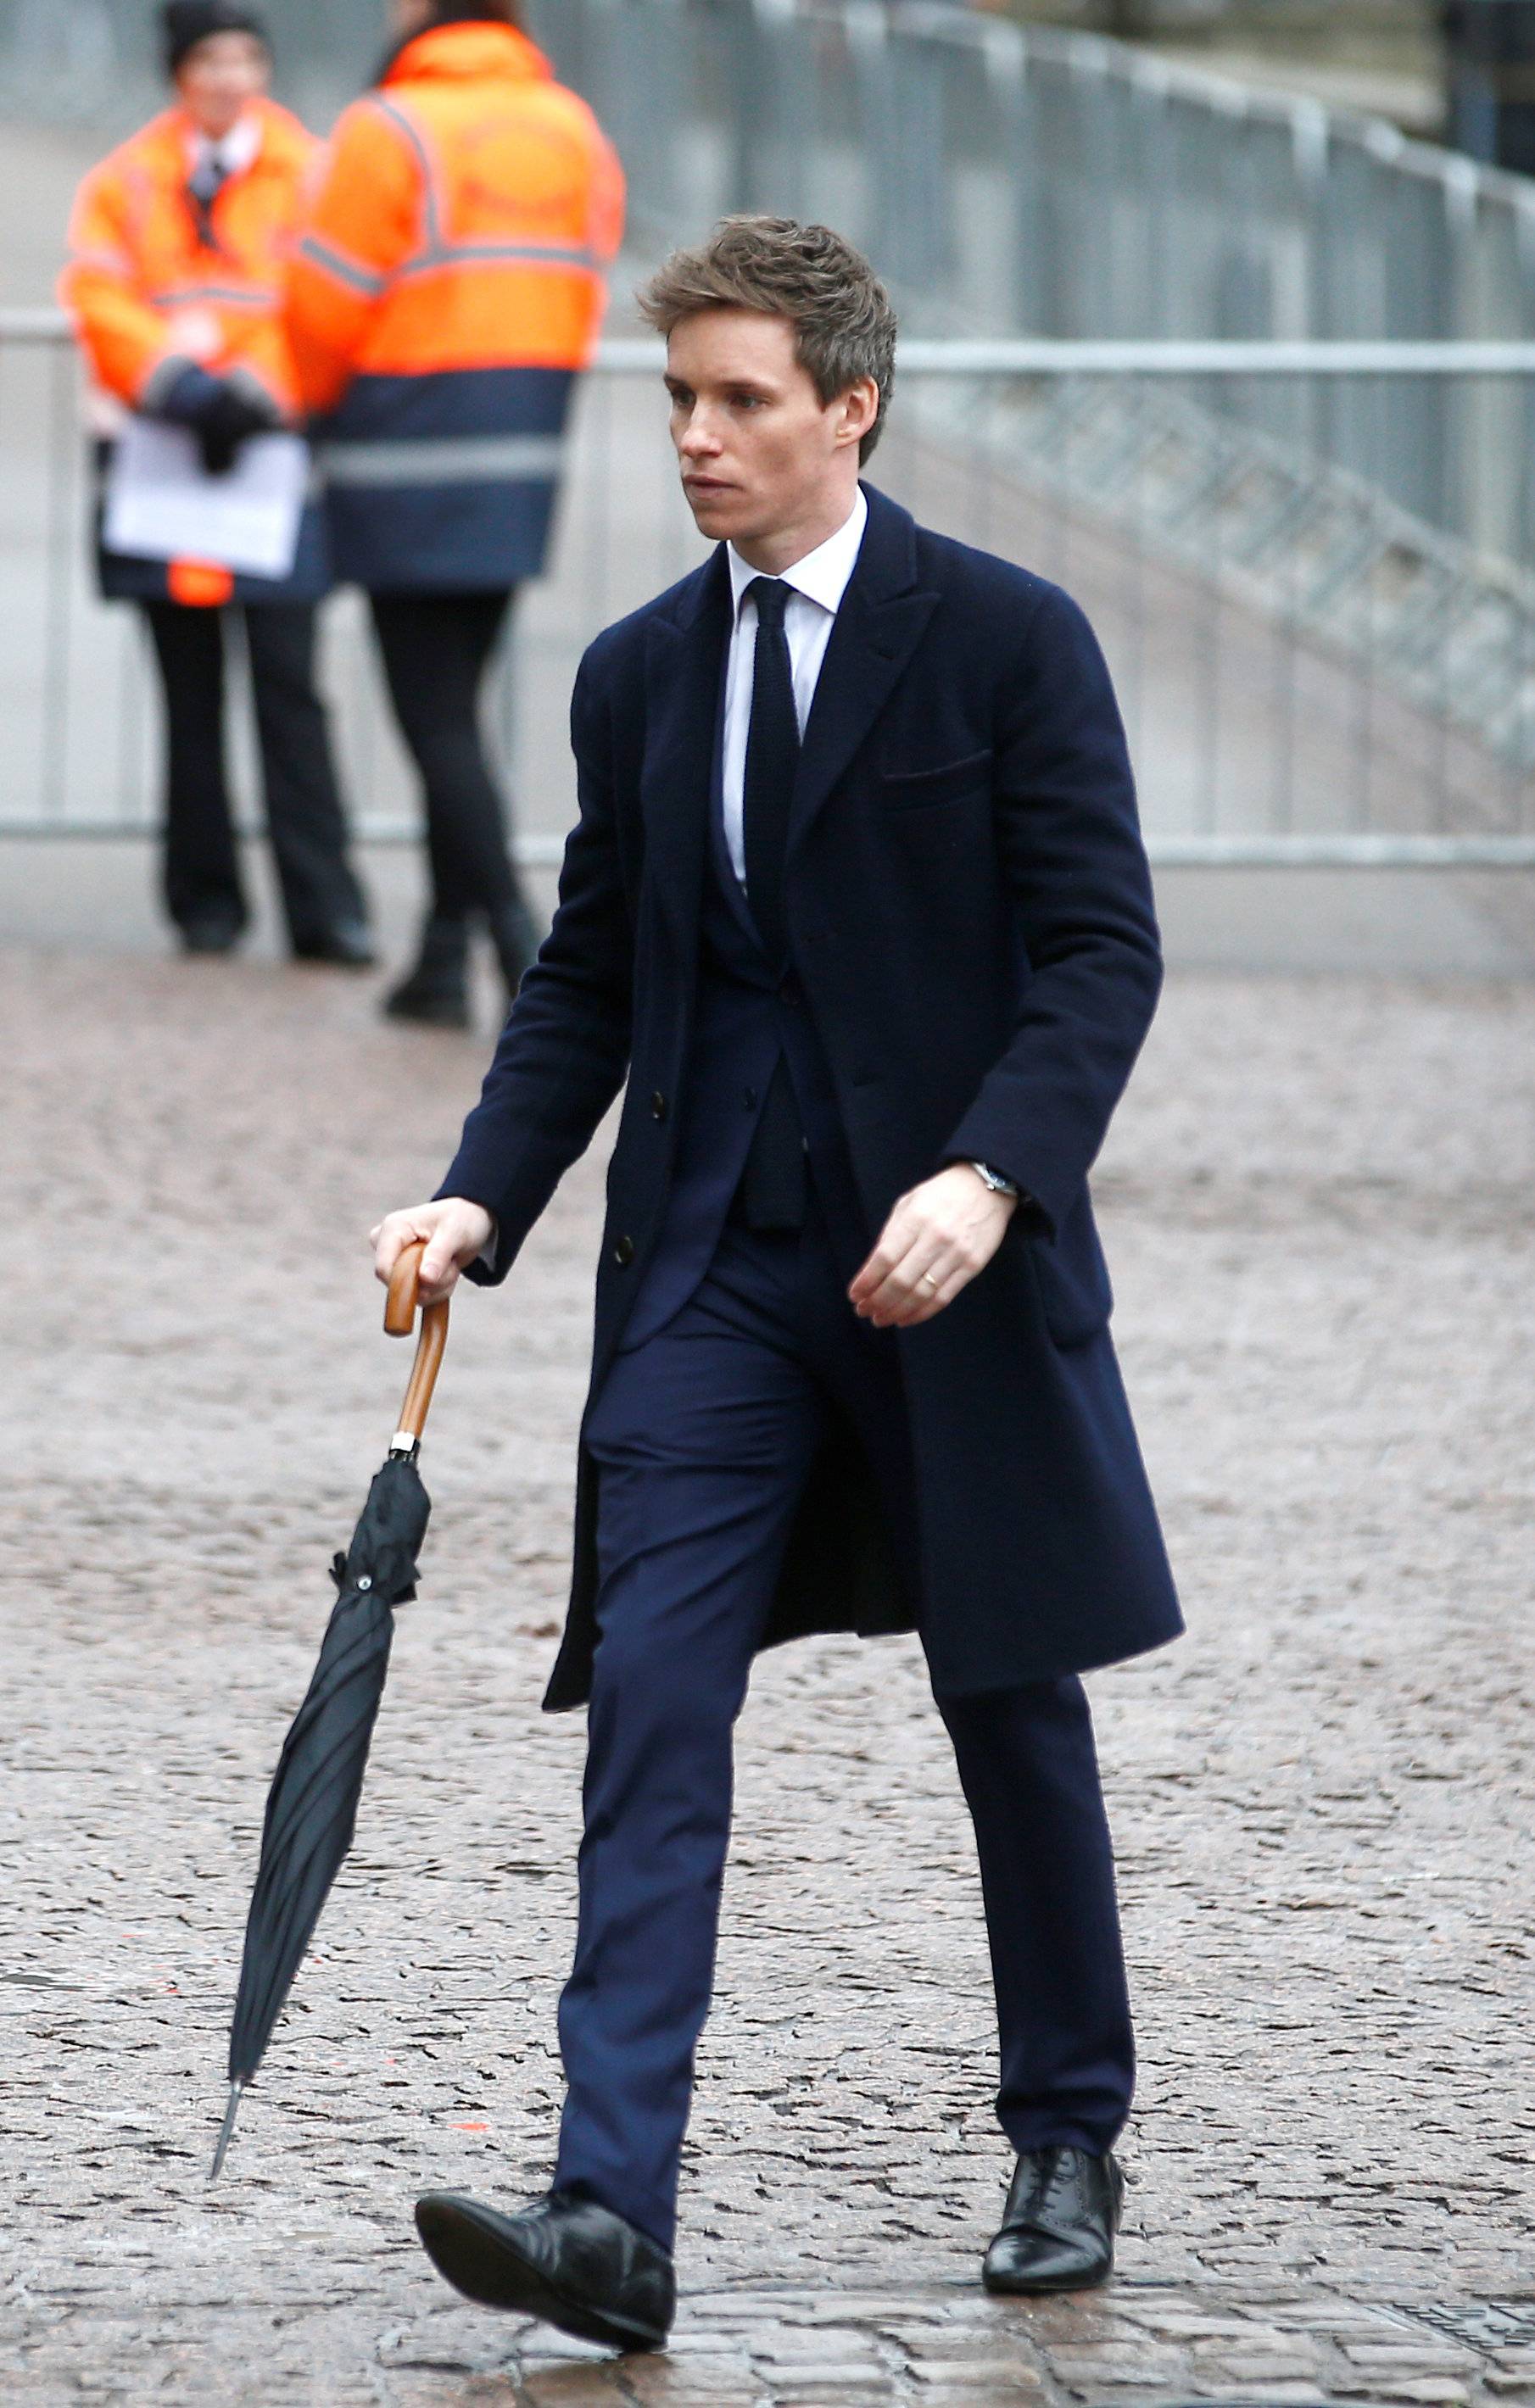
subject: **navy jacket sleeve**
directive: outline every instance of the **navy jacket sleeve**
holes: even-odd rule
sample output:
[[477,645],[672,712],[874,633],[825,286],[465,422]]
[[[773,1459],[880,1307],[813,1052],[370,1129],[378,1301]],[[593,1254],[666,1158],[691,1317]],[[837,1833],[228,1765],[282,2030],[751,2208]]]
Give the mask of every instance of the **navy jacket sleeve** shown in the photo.
[[981,1159],[1012,1179],[1038,1203],[1054,1235],[1082,1189],[1153,1016],[1162,977],[1159,943],[1125,734],[1106,663],[1085,617],[1068,595],[1050,586],[1030,616],[1023,656],[999,702],[994,792],[997,834],[1028,964],[1013,1034],[944,1150],[947,1159]]
[[481,1285],[502,1281],[565,1171],[584,1151],[626,1075],[630,1042],[633,939],[617,835],[610,713],[588,653],[577,676],[570,710],[581,815],[567,845],[554,923],[516,998],[458,1150],[438,1193],[483,1204],[497,1222],[494,1264],[471,1264],[465,1274]]

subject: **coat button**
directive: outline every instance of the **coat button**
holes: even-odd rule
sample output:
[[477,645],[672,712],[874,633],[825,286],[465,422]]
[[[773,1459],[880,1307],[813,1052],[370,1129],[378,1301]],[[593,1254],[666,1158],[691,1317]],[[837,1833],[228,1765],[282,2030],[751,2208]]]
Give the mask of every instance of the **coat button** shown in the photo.
[[748,1086],[744,1091],[744,1101],[745,1109],[749,1111],[755,1111],[759,1099],[757,1089]]
[[783,978],[778,989],[779,997],[786,1005],[792,1008],[799,1005],[803,998],[801,984],[791,972]]
[[653,1094],[651,1100],[651,1110],[653,1117],[658,1124],[667,1120],[668,1108],[667,1096],[661,1092],[657,1091]]
[[627,1234],[620,1237],[613,1248],[613,1259],[619,1268],[627,1268],[634,1259],[635,1250],[634,1241]]

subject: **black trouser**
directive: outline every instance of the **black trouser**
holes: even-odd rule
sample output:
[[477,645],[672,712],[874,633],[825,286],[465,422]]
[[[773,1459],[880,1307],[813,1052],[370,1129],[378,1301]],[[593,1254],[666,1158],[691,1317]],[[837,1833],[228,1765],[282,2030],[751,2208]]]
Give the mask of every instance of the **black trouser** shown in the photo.
[[[316,943],[341,924],[366,921],[366,905],[348,858],[346,827],[333,763],[325,709],[314,683],[315,609],[308,604],[263,603],[241,610],[251,680],[267,824],[290,939],[296,947]],[[226,920],[243,927],[248,912],[229,798],[224,749],[224,623],[231,611],[151,600],[144,604],[160,666],[166,710],[166,785],[164,883],[168,913],[181,926],[198,920]]]
[[484,672],[516,589],[438,594],[373,593],[369,598],[395,718],[423,780],[435,913],[452,918],[497,910],[518,896],[518,883],[509,853],[506,807],[487,759],[480,714]]

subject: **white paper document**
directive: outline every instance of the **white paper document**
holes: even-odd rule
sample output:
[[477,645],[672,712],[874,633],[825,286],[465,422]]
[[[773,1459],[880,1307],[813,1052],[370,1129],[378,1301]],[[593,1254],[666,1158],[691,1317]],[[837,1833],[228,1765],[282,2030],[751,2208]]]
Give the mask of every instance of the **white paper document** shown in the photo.
[[309,453],[302,437],[284,432],[257,435],[243,443],[229,472],[216,477],[205,471],[194,436],[180,426],[136,416],[130,418],[115,448],[107,488],[104,535],[107,550],[150,559],[189,558],[274,580],[287,576],[293,568],[309,471]]

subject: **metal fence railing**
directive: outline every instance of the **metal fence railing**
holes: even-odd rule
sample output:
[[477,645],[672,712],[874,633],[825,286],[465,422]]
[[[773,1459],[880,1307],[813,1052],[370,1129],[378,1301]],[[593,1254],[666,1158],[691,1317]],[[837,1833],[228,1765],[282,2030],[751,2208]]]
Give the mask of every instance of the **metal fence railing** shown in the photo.
[[[1153,853],[1173,862],[1535,864],[1535,574],[1507,552],[1447,533],[1333,458],[1323,437],[1343,394],[1363,422],[1401,395],[1427,395],[1498,443],[1521,423],[1535,388],[1535,346],[1120,344],[911,340],[901,347],[895,409],[871,473],[929,524],[1028,564],[1077,594],[1103,637],[1130,726]],[[73,347],[54,312],[0,314],[0,708],[7,733],[0,777],[0,834],[141,834],[156,817],[157,713],[136,613],[95,600],[90,565],[89,495]],[[579,404],[552,573],[524,595],[495,697],[527,858],[555,858],[572,809],[565,711],[577,658],[594,633],[702,557],[670,461],[654,345],[610,343]],[[326,608],[325,659],[349,798],[365,833],[395,838],[417,825],[411,781],[391,729],[358,596],[341,593]],[[252,795],[249,743],[242,743],[241,786]]]
[[[30,115],[103,124],[122,123],[154,98],[156,64],[152,10],[116,0],[0,0],[0,90]],[[1357,34],[1373,19],[1376,31],[1393,37],[1394,61],[1415,48],[1412,36],[1430,32],[1442,0],[1347,0],[1346,10],[1319,0],[1137,0],[1122,28],[1139,36],[1183,36],[1221,26],[1245,46],[1256,33],[1271,53],[1276,39],[1293,45],[1301,57],[1315,45],[1317,14],[1348,14]],[[264,0],[263,16],[272,28],[286,96],[320,117],[352,93],[386,45],[382,0]],[[1029,8],[1032,18],[1048,18],[1058,36],[1099,37],[1114,30],[1110,0],[1047,0]],[[535,32],[569,73],[579,35],[567,33],[563,20],[573,0],[530,0]],[[689,8],[707,35],[706,19],[741,4],[739,0],[666,0],[673,9]],[[596,6],[627,6],[629,0],[594,0]]]
[[[723,211],[750,207],[825,219],[863,246],[893,285],[909,335],[1150,340],[1512,340],[1535,338],[1535,184],[1404,136],[1393,126],[1280,93],[1253,91],[1118,42],[923,0],[564,0],[550,16],[561,62],[612,130],[626,163],[638,236],[653,245],[690,239]],[[1535,441],[1531,387],[1482,394],[1425,377],[1384,386],[1336,379],[1324,389],[1254,379],[1212,396],[1226,413],[1283,442],[1298,434],[1339,470],[1365,479],[1397,507],[1453,538],[1535,563],[1535,523],[1522,464]],[[1502,413],[1500,439],[1486,440],[1487,410]]]
[[[724,210],[754,207],[826,219],[865,247],[895,288],[909,336],[1068,340],[1496,342],[1535,340],[1535,182],[1404,137],[1394,126],[1277,92],[1250,90],[1122,42],[931,0],[532,0],[535,28],[616,138],[628,173],[633,225],[641,250],[694,237]],[[1423,375],[1305,382],[1269,375],[1207,386],[1202,402],[1262,443],[1302,448],[1450,542],[1535,566],[1535,505],[1525,466],[1535,447],[1535,385]],[[123,128],[158,97],[147,19],[111,0],[0,0],[0,111]],[[281,93],[319,125],[370,78],[381,45],[380,0],[268,0]]]
[[[752,207],[826,219],[862,245],[893,283],[910,335],[1158,340],[1535,340],[1535,182],[1404,137],[1395,127],[1278,92],[1250,90],[1122,42],[931,0],[534,0],[534,22],[562,74],[585,94],[619,143],[640,246],[695,238],[723,211]],[[1528,387],[1463,408],[1453,386],[1421,378],[1384,389],[1337,382],[1312,395],[1270,381],[1225,388],[1220,406],[1282,441],[1298,425],[1336,468],[1369,480],[1397,507],[1451,537],[1535,564],[1535,522],[1521,466],[1535,439]],[[108,0],[0,0],[0,109],[122,126],[156,99],[147,14]],[[380,0],[269,0],[281,94],[319,125],[369,79],[381,44]],[[1504,440],[1485,440],[1485,414],[1513,421]]]

